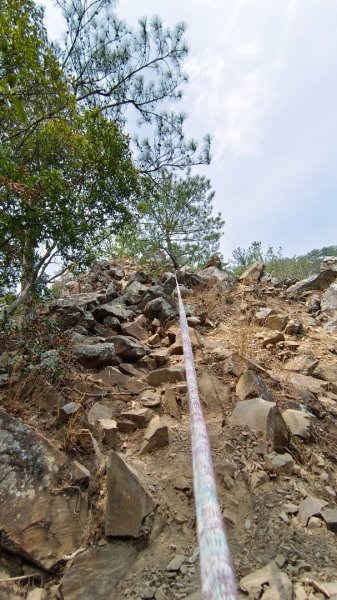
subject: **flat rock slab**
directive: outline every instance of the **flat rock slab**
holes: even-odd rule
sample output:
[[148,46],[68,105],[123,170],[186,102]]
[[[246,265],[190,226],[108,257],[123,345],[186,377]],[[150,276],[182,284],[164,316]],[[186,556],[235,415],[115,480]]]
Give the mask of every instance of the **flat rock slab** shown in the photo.
[[136,475],[122,458],[117,453],[112,450],[109,455],[107,471],[107,496],[105,516],[105,532],[106,536],[126,536],[136,538],[139,533],[143,519],[155,509],[156,504],[152,498],[140,482]]
[[19,420],[12,417],[0,408],[0,454],[1,460],[0,503],[0,527],[2,534],[1,545],[12,552],[22,555],[46,570],[52,570],[65,554],[71,554],[79,547],[87,518],[87,503],[83,496],[77,491],[58,493],[53,491],[60,487],[59,480],[70,472],[72,464],[63,453],[54,448],[49,441]]
[[114,588],[118,583],[126,574],[136,559],[137,557],[137,551],[130,545],[118,543],[116,544],[111,544],[101,547],[92,547],[88,550],[80,554],[76,557],[72,566],[65,574],[61,582],[62,597],[67,600],[111,600],[114,596]]

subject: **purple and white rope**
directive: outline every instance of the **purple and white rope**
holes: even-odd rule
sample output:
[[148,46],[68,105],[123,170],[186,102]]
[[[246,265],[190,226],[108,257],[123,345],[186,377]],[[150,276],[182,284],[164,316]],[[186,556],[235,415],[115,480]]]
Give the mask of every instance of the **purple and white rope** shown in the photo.
[[217,495],[209,442],[199,396],[192,348],[186,315],[177,279],[176,281],[179,305],[179,313],[187,381],[191,424],[192,463],[193,467],[194,492],[196,511],[198,540],[199,544],[202,591],[203,600],[237,600],[237,588],[228,545]]

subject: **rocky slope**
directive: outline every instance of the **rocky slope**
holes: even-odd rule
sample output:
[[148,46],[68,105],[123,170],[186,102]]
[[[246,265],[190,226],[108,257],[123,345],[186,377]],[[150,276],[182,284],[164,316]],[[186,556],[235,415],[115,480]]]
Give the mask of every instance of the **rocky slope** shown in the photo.
[[[0,599],[71,600],[107,599],[162,600],[201,598],[190,457],[189,420],[181,341],[177,317],[174,276],[166,274],[156,283],[130,265],[101,262],[78,281],[63,282],[60,299],[38,312],[30,324],[3,333],[0,360],[1,407],[0,412]],[[197,274],[181,273],[179,277],[187,309],[202,401],[212,449],[218,492],[236,573],[240,598],[271,600],[320,600],[337,597],[337,368],[337,259],[326,260],[319,274],[302,282],[280,282],[263,273],[263,265],[255,264],[237,281],[212,266]]]

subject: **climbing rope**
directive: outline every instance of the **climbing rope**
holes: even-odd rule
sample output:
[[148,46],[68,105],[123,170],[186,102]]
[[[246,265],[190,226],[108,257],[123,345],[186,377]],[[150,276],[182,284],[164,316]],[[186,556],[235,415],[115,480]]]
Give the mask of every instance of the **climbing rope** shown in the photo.
[[237,600],[237,588],[229,550],[217,495],[209,442],[199,396],[194,361],[187,320],[178,282],[176,277],[177,290],[179,305],[179,313],[186,372],[186,378],[188,390],[191,427],[192,460],[198,539],[199,544],[202,593],[203,600]]

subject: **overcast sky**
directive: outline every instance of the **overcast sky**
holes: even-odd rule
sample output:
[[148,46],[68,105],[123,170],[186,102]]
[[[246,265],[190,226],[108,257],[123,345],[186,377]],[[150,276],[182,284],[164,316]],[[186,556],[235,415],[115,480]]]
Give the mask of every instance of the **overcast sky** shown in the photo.
[[[282,246],[284,255],[302,254],[312,249],[337,243],[337,76],[337,0],[120,0],[116,11],[132,25],[139,17],[157,14],[170,26],[183,19],[188,25],[187,37],[191,52],[184,66],[190,77],[183,101],[176,109],[186,111],[189,116],[186,126],[186,134],[200,139],[207,131],[213,135],[212,164],[201,171],[211,179],[216,193],[214,204],[226,220],[222,242],[222,252],[227,259],[237,246],[247,248],[253,240],[262,241],[264,248]],[[54,10],[50,8],[53,0],[46,0],[48,29],[54,37],[61,28]]]

